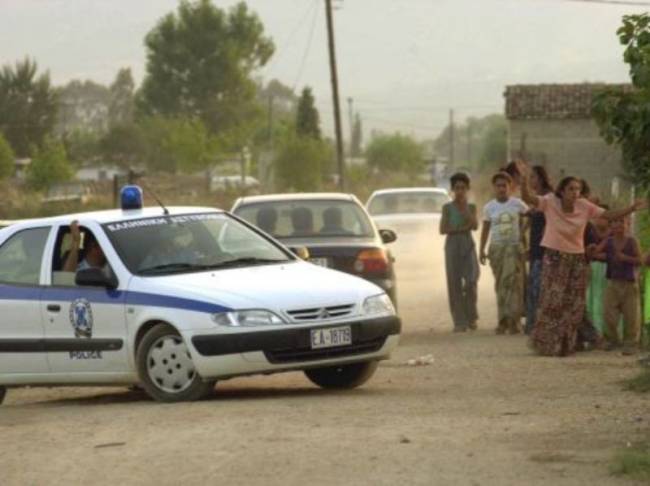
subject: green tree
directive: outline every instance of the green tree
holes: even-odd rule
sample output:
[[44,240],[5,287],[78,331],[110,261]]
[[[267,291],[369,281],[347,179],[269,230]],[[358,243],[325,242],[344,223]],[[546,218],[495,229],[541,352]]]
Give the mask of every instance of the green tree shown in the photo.
[[108,131],[99,141],[99,150],[101,157],[105,160],[124,168],[128,168],[136,164],[143,162],[146,156],[147,149],[146,141],[142,129],[139,124],[131,123],[119,124],[110,127]]
[[628,15],[623,17],[623,25],[617,31],[621,44],[625,46],[624,61],[628,64],[633,89],[622,87],[605,89],[594,97],[593,112],[603,136],[608,143],[619,145],[622,150],[624,167],[636,182],[646,189],[650,188],[650,14]]
[[29,167],[27,177],[27,181],[30,186],[36,189],[44,189],[53,184],[67,181],[71,179],[73,175],[73,171],[70,163],[68,160],[64,145],[59,141],[51,137],[46,137],[41,146],[32,154],[32,161]]
[[159,115],[170,117],[200,118],[211,133],[227,133],[224,138],[240,145],[251,133],[254,122],[261,113],[255,99],[257,89],[252,77],[255,71],[266,64],[275,49],[272,40],[264,35],[264,27],[256,14],[249,11],[245,3],[241,2],[228,10],[218,8],[209,0],[199,0],[192,2],[183,0],[175,13],[168,14],[146,35],[145,42],[147,55],[146,74],[137,101],[141,113],[148,115]]
[[0,133],[0,179],[5,179],[12,176],[14,174],[15,162],[15,157],[13,151],[11,147],[5,138]]
[[507,124],[505,118],[501,115],[491,115],[483,130],[479,141],[478,166],[479,170],[484,171],[494,171],[506,162],[508,157],[507,143]]
[[209,163],[215,160],[218,152],[218,142],[209,133],[203,122],[197,119],[177,118],[169,118],[158,116],[144,119],[141,124],[142,134],[145,146],[144,161],[148,168],[172,173],[181,172],[191,172],[205,169]]
[[108,112],[109,122],[110,126],[131,124],[133,122],[134,112],[134,97],[135,83],[130,68],[122,68],[118,73],[114,81],[109,88],[110,98]]
[[298,102],[296,118],[296,131],[299,136],[304,137],[309,137],[317,140],[321,140],[320,119],[319,114],[315,104],[315,100],[311,88],[305,87]]
[[363,136],[362,121],[360,115],[357,113],[355,117],[353,128],[352,130],[350,148],[351,146],[350,155],[353,157],[360,157],[362,153]]
[[17,62],[15,66],[5,65],[0,72],[0,131],[5,137],[18,157],[28,157],[31,147],[40,145],[52,130],[55,124],[57,111],[57,97],[55,91],[51,86],[48,72],[37,76],[37,63],[27,58],[21,62]]
[[100,138],[98,134],[92,131],[84,130],[75,130],[64,135],[63,142],[70,161],[75,166],[80,166],[87,162],[96,160],[100,154]]
[[73,80],[57,90],[58,115],[56,126],[56,133],[66,137],[71,133],[77,131],[100,133],[106,130],[108,123],[107,109],[109,104],[110,93],[107,87],[91,80]]
[[282,190],[307,191],[314,191],[320,189],[324,178],[331,163],[333,153],[330,146],[325,142],[308,137],[289,136],[283,143],[273,163],[276,183]]
[[[495,168],[507,161],[507,126],[505,118],[502,114],[492,114],[480,118],[470,117],[464,123],[454,124],[454,143],[455,165],[465,166],[481,170]],[[450,153],[451,129],[448,124],[435,141],[433,145],[434,153],[440,157],[448,157]]]
[[266,86],[258,85],[258,101],[261,106],[268,107],[269,101],[272,101],[272,112],[274,119],[285,120],[289,119],[293,122],[295,118],[295,113],[298,102],[298,98],[294,92],[293,89],[276,79],[272,79]]
[[422,148],[415,140],[408,136],[398,133],[391,135],[381,135],[374,138],[369,144],[366,150],[367,161],[370,167],[385,172],[402,172],[407,174],[412,177],[424,170],[425,166]]

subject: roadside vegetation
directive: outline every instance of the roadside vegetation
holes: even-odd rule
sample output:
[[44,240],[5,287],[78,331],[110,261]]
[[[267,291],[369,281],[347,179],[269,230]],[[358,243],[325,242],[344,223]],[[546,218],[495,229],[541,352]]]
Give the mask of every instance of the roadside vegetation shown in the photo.
[[650,440],[648,442],[632,445],[621,451],[616,455],[609,471],[614,475],[619,476],[625,476],[636,479],[643,480],[650,480]]

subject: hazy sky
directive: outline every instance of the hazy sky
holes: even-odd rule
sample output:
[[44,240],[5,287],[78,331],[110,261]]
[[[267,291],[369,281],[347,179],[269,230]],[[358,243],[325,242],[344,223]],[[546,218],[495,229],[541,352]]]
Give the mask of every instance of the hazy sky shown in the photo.
[[[445,125],[450,107],[456,109],[457,119],[504,110],[502,92],[506,84],[597,81],[626,82],[628,78],[615,32],[624,14],[650,10],[642,7],[603,5],[556,0],[335,0],[340,7],[335,13],[341,88],[347,123],[347,97],[352,97],[367,129],[398,130],[421,137],[434,135]],[[0,0],[0,63],[12,62],[27,55],[34,57],[41,67],[49,69],[54,82],[60,84],[77,77],[109,83],[120,67],[131,66],[139,82],[144,72],[143,38],[161,16],[177,7],[177,0]],[[324,0],[248,0],[249,6],[258,13],[276,44],[276,54],[261,74],[269,79],[273,77],[299,89],[305,85],[313,86],[323,116],[324,130],[331,132],[331,100],[325,30]],[[236,0],[214,0],[218,6],[232,6]]]

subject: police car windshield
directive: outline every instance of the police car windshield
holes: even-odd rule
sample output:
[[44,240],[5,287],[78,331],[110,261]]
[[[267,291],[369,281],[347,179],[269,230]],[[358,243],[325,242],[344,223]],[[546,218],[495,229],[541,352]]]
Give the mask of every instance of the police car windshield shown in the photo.
[[102,225],[123,262],[132,273],[144,276],[164,275],[258,265],[285,263],[293,260],[285,252],[239,222],[223,213],[202,213],[198,214],[164,216],[109,223]]

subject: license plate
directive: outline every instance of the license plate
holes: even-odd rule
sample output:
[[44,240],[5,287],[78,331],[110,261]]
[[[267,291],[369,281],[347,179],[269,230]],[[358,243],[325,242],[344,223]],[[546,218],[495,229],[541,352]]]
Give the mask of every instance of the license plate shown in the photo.
[[329,265],[328,259],[326,258],[312,258],[309,260],[312,264],[323,267],[328,267]]
[[341,327],[311,330],[311,349],[317,349],[342,346],[351,345],[352,343],[351,326],[343,326]]

